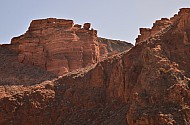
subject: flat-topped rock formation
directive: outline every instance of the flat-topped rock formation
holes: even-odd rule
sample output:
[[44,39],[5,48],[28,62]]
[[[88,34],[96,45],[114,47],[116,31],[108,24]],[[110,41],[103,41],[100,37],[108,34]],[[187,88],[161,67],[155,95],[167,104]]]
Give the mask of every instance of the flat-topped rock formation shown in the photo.
[[75,69],[81,68],[86,66],[97,62],[99,58],[99,51],[97,37],[97,31],[92,29],[90,31],[90,24],[88,23],[82,27],[79,25],[74,25],[73,20],[69,20],[50,18],[48,19],[36,20],[32,21],[28,30],[26,33],[18,37],[12,38],[11,44],[17,46],[18,57],[18,61],[22,63],[26,63],[41,67],[49,71],[59,75],[64,74]]
[[[26,33],[18,37],[13,38],[11,41],[11,45],[7,45],[8,48],[18,53],[18,61],[22,63],[38,66],[49,71],[59,75],[62,75],[68,72],[88,66],[97,63],[100,59],[100,46],[105,46],[104,51],[105,51],[104,56],[108,55],[107,49],[107,43],[105,42],[99,44],[96,30],[90,29],[91,24],[86,22],[83,26],[76,24],[71,20],[49,18],[45,19],[36,20],[32,21]],[[122,44],[120,47],[128,49],[132,47],[132,44]],[[121,52],[122,51],[114,50],[109,51],[109,55]]]

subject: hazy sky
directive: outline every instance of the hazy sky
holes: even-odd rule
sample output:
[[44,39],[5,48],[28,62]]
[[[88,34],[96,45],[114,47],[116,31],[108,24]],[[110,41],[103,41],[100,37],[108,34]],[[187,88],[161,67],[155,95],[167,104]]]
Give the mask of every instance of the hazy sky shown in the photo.
[[157,19],[164,17],[170,17],[178,12],[179,8],[184,7],[190,7],[190,0],[0,0],[0,43],[9,43],[12,37],[21,35],[26,31],[31,21],[31,20],[35,19],[52,17],[68,19],[72,19],[76,23],[82,24],[86,22],[90,22],[93,28],[98,30],[98,35],[102,37],[124,40],[134,43],[135,39],[139,32],[139,27],[151,27],[153,22]]

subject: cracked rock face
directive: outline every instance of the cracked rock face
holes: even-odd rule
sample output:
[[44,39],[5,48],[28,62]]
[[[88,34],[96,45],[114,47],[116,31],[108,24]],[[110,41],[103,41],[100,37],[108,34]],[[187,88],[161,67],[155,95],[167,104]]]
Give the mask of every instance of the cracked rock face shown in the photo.
[[[37,125],[46,124],[59,125],[63,124],[70,125],[80,124],[105,125],[188,125],[190,122],[190,75],[189,71],[190,67],[189,59],[190,61],[190,9],[186,8],[182,8],[179,13],[170,19],[164,19],[157,25],[159,21],[156,22],[152,29],[149,29],[150,32],[155,31],[152,35],[146,35],[146,33],[140,33],[142,34],[134,47],[128,51],[125,51],[119,54],[115,54],[102,59],[94,64],[78,70],[75,70],[57,78],[47,80],[38,84],[25,86],[21,85],[0,85],[0,95],[0,125],[12,124],[17,125],[33,124]],[[100,56],[106,53],[118,45],[105,43],[108,46],[99,45]],[[89,28],[89,24],[85,24],[85,31]],[[100,44],[107,40],[101,38],[99,44]],[[14,47],[10,46],[11,50],[16,50]],[[13,71],[10,75],[15,77]],[[74,26],[80,29],[79,25]],[[27,78],[30,82],[31,77]],[[29,69],[24,68],[26,72]],[[111,47],[106,48],[111,45]]]
[[[18,37],[13,38],[11,42],[11,46],[13,51],[18,52],[18,61],[22,63],[38,66],[49,71],[54,73],[58,75],[62,75],[68,72],[85,67],[98,62],[102,56],[106,57],[109,55],[112,55],[124,51],[124,50],[121,51],[116,49],[112,49],[112,51],[108,52],[106,51],[113,46],[109,46],[105,43],[99,43],[96,30],[90,29],[90,23],[85,23],[83,27],[77,24],[74,24],[72,20],[59,19],[51,18],[46,19],[36,20],[31,22],[30,26],[26,32],[26,33]],[[132,48],[132,44],[127,44],[118,45],[126,49]],[[103,52],[100,57],[100,47]],[[117,40],[113,40],[112,42],[117,44]]]
[[[189,28],[190,20],[190,9],[186,8],[181,9],[179,13],[173,17],[169,19],[164,19],[164,21],[170,22],[170,25],[165,28],[160,30],[152,36],[146,37],[146,40],[138,41],[137,39],[136,48],[142,48],[138,51],[139,55],[136,59],[141,61],[140,66],[137,77],[136,82],[133,83],[133,88],[131,91],[131,96],[130,100],[131,104],[130,108],[127,114],[127,120],[130,125],[140,125],[138,124],[147,125],[178,125],[176,124],[184,125],[190,123],[189,111],[190,104],[188,100],[190,99],[189,81],[190,76],[189,71],[190,65],[187,60],[190,60],[190,38],[189,40],[190,34],[189,35],[190,26]],[[150,31],[154,30],[155,24],[151,30]],[[155,27],[160,28],[159,25]]]
[[97,30],[90,30],[90,24],[86,23],[83,28],[79,27],[80,26],[74,24],[72,20],[68,20],[60,19],[50,18],[48,19],[36,20],[32,21],[28,30],[26,33],[18,37],[12,39],[11,44],[17,46],[18,56],[18,61],[22,63],[28,63],[33,65],[38,66],[56,74],[61,75],[73,70],[81,68],[94,63],[98,61],[99,55],[98,51]]

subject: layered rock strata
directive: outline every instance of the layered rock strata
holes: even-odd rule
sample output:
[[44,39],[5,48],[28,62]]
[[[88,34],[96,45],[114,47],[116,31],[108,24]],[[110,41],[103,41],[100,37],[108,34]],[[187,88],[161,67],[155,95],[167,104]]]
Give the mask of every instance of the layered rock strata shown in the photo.
[[[78,24],[74,24],[72,20],[50,18],[47,19],[35,20],[31,22],[30,26],[26,33],[18,37],[13,38],[10,45],[7,45],[8,48],[18,53],[18,61],[22,63],[38,66],[42,68],[59,75],[62,75],[68,72],[85,67],[98,62],[100,59],[100,46],[101,50],[105,51],[104,56],[108,56],[107,48],[102,48],[102,46],[107,47],[106,43],[101,43],[99,44],[96,30],[90,29],[91,23],[86,23],[82,26]],[[112,51],[109,50],[110,55],[118,53],[122,51],[112,50]],[[127,45],[122,47],[127,49],[133,46],[131,44],[125,44]]]
[[86,23],[81,29],[81,25],[74,25],[73,20],[68,20],[60,19],[51,18],[47,19],[37,20],[32,21],[28,30],[26,33],[18,37],[12,38],[11,45],[18,48],[14,49],[18,52],[18,61],[22,63],[26,63],[41,67],[56,74],[60,75],[73,70],[84,67],[90,64],[96,63],[99,57],[98,49],[97,35],[97,31],[92,29],[90,31],[90,24]]

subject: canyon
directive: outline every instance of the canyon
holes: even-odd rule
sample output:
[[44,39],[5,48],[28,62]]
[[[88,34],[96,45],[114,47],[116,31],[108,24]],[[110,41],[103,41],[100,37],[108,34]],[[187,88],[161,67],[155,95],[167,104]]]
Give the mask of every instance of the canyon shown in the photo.
[[90,29],[90,23],[85,23],[82,28],[77,24],[74,25],[72,20],[55,19],[51,18],[32,21],[31,25],[26,33],[18,37],[12,39],[11,44],[0,46],[0,81],[0,125],[89,125],[184,125],[190,124],[190,75],[189,71],[190,67],[190,31],[190,8],[182,8],[175,16],[169,19],[163,18],[155,22],[152,28],[140,28],[140,34],[136,40],[136,46],[120,41],[98,38],[96,30]]

